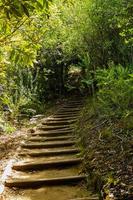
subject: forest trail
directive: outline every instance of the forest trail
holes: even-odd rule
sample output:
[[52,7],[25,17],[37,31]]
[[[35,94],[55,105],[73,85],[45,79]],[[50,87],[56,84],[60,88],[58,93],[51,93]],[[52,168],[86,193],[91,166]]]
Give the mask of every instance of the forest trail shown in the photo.
[[47,118],[41,120],[41,124],[36,127],[36,131],[29,134],[25,140],[21,145],[21,148],[17,155],[17,159],[13,162],[11,174],[5,182],[5,197],[1,198],[4,200],[52,200],[56,199],[61,200],[98,200],[98,196],[91,193],[87,191],[83,184],[86,177],[82,172],[81,168],[82,160],[80,147],[78,145],[78,138],[74,132],[74,124],[79,116],[79,112],[82,106],[82,100],[69,100],[69,102],[57,111],[54,115]]

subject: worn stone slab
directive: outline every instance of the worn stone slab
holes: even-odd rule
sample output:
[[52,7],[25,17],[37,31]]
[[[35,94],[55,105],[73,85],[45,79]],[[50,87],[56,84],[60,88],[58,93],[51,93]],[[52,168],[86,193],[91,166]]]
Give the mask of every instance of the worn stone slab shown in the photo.
[[31,157],[35,157],[48,156],[53,156],[71,154],[69,155],[74,154],[80,153],[80,150],[77,148],[72,148],[70,149],[63,149],[57,150],[59,149],[55,150],[50,150],[44,151],[46,150],[42,151],[27,151],[17,154],[20,156],[27,156],[27,155]]
[[30,188],[39,187],[45,185],[43,186],[62,185],[71,185],[76,184],[81,181],[84,180],[85,180],[86,177],[84,175],[81,175],[77,176],[72,176],[56,178],[44,179],[43,178],[41,179],[36,180],[36,179],[34,180],[30,179],[24,180],[26,179],[9,179],[5,182],[5,186],[12,188],[12,187],[21,188]]
[[22,148],[30,149],[34,149],[47,148],[63,147],[65,147],[75,145],[76,141],[63,141],[59,142],[55,141],[57,142],[48,142],[44,143],[46,142],[38,143],[30,143],[26,144],[26,143],[21,145]]
[[38,161],[34,162],[36,161],[32,162],[34,161],[29,162],[25,161],[27,162],[22,161],[24,162],[19,162],[13,165],[12,169],[19,171],[35,170],[42,170],[51,168],[62,167],[64,168],[70,166],[77,164],[76,165],[81,163],[83,159],[79,158],[74,158],[72,159],[65,159],[61,160],[49,161],[42,161],[38,162],[40,161],[36,162]]

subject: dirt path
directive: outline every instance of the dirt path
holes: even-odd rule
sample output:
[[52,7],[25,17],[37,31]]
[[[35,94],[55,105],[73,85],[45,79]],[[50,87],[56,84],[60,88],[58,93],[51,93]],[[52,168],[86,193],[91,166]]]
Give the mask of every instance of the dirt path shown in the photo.
[[81,171],[82,159],[80,155],[80,149],[77,144],[77,138],[74,134],[73,130],[74,130],[73,126],[77,119],[82,103],[78,101],[71,100],[65,105],[57,111],[55,115],[46,119],[42,119],[41,123],[37,126],[35,132],[29,133],[29,134],[23,143],[21,143],[21,147],[16,155],[15,160],[10,160],[5,170],[4,176],[2,177],[2,181],[1,188],[5,185],[4,192],[1,196],[1,200],[37,200],[35,199],[44,200],[51,200],[55,199],[62,200],[87,200],[98,199],[97,195],[92,194],[85,189],[84,184],[86,177]]

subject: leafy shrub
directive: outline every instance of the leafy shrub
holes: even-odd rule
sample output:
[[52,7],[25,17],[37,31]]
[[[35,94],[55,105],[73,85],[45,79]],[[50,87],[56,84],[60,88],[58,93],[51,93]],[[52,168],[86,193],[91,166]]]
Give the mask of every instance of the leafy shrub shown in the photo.
[[100,109],[105,116],[126,117],[133,114],[133,70],[130,66],[125,68],[119,65],[120,66],[112,66],[111,68],[107,69],[103,69],[97,70],[96,75],[96,79],[98,83],[98,86],[99,90],[97,96],[100,108],[102,109]]

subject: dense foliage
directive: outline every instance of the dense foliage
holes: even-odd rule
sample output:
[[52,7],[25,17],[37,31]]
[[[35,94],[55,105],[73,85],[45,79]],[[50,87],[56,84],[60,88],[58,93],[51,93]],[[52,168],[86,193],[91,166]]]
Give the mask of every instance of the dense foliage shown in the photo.
[[[101,0],[52,0],[40,0],[36,1],[32,0],[28,0],[18,1],[0,0],[0,87],[0,109],[3,114],[3,107],[8,106],[12,112],[13,117],[21,111],[27,110],[27,108],[33,108],[37,105],[37,110],[41,110],[41,103],[61,94],[68,89],[71,90],[78,86],[80,91],[87,88],[95,93],[96,84],[100,79],[100,90],[98,96],[104,102],[112,109],[118,106],[120,112],[122,105],[125,110],[121,112],[128,112],[132,99],[132,76],[124,74],[132,74],[132,70],[128,70],[130,65],[132,69],[133,61],[132,53],[133,35],[132,21],[133,5],[132,0],[105,0],[104,2]],[[70,81],[68,81],[71,65],[80,69],[79,82],[76,86],[72,86]],[[120,79],[115,77],[115,73],[119,73],[120,69]],[[114,99],[113,94],[117,91],[119,93]],[[119,98],[124,99],[119,106]],[[100,75],[96,76],[97,70]],[[119,64],[123,66],[116,68]],[[103,80],[106,82],[101,86]]]
[[98,99],[100,107],[101,112],[107,117],[109,116],[113,118],[119,118],[123,117],[125,118],[131,115],[133,115],[133,103],[132,105],[133,99],[133,68],[128,67],[124,68],[121,66],[112,66],[112,67],[108,69],[98,70],[96,76],[98,84],[98,90],[99,88],[98,95]]

